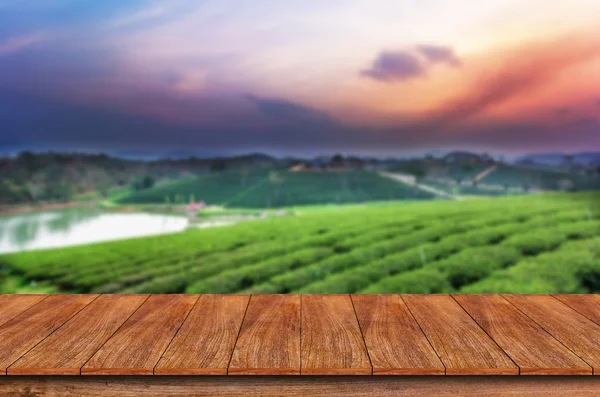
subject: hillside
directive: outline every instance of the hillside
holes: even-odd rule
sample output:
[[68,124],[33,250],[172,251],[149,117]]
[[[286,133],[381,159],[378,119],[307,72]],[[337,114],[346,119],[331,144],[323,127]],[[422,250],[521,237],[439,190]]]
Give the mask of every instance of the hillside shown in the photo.
[[221,205],[238,208],[274,208],[304,205],[356,203],[371,201],[431,199],[433,195],[410,186],[381,177],[377,173],[368,171],[302,172],[292,172],[280,169],[254,168],[250,170],[239,169],[204,175],[191,180],[187,180],[130,194],[119,201],[120,204],[179,202],[188,202],[192,199],[204,201],[210,205]]
[[294,216],[246,222],[230,227],[188,231],[171,235],[136,239],[77,247],[0,256],[0,267],[31,280],[45,281],[65,292],[188,293],[423,293],[452,292],[561,293],[600,292],[600,197],[596,192],[531,195],[458,201],[434,201],[415,203],[393,202],[367,206],[357,205],[326,208],[306,208]]

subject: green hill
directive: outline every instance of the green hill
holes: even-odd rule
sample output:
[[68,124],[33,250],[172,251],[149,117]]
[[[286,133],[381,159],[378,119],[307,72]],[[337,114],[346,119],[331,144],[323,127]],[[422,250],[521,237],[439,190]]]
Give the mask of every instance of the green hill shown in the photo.
[[497,170],[491,173],[479,182],[486,184],[497,185],[512,187],[526,187],[544,190],[568,190],[572,189],[577,190],[596,190],[600,189],[600,176],[596,175],[592,176],[577,174],[573,174],[550,170],[522,167],[524,166],[504,165],[500,165]]
[[65,292],[188,293],[429,293],[447,292],[572,293],[600,292],[600,195],[593,193],[532,195],[455,201],[434,201],[415,203],[394,202],[372,205],[307,208],[294,216],[251,221],[228,227],[188,231],[176,234],[52,250],[30,252],[0,256],[0,267],[30,280],[44,280]]
[[284,170],[255,168],[248,171],[240,169],[211,174],[143,191],[133,192],[118,202],[124,204],[143,204],[182,201],[187,202],[192,197],[197,200],[203,200],[211,205],[221,205],[238,208],[273,208],[303,205],[356,203],[371,201],[431,199],[433,194],[382,177],[375,172],[363,171],[315,172],[291,172]]

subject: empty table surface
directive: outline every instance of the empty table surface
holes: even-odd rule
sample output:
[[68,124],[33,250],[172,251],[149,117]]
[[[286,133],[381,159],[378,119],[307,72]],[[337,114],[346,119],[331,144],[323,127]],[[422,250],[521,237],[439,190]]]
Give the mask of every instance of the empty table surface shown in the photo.
[[600,375],[600,296],[594,295],[134,295],[0,295],[0,375],[378,375]]

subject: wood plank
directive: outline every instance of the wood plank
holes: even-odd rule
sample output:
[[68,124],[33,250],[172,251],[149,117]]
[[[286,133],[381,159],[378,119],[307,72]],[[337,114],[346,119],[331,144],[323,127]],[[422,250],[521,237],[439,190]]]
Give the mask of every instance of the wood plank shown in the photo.
[[152,375],[155,366],[179,329],[199,297],[198,295],[154,295],[149,298],[94,355],[81,369],[81,375]]
[[4,324],[23,312],[47,297],[49,295],[34,295],[31,294],[27,295],[0,295],[0,327]]
[[570,349],[592,367],[595,375],[600,374],[600,326],[553,297],[549,295],[503,295],[509,301],[544,329]]
[[518,368],[512,361],[498,346],[460,306],[450,295],[402,295],[402,297],[444,364],[446,368],[446,373],[453,375],[518,375]]
[[226,375],[228,367],[250,297],[249,295],[202,295],[173,341],[154,370],[155,375]]
[[253,295],[250,300],[228,370],[228,374],[245,375],[300,375],[300,295]]
[[150,295],[103,295],[91,303],[59,329],[25,355],[8,369],[8,375],[80,375],[80,369],[93,354],[103,345]]
[[600,377],[549,376],[545,377],[507,376],[440,376],[436,377],[410,376],[262,376],[257,377],[239,376],[165,376],[143,377],[114,376],[98,377],[66,376],[62,377],[6,377],[0,383],[0,396],[40,397],[44,396],[77,397],[225,397],[324,397],[333,396],[356,397],[430,397],[434,396],[455,397],[588,397],[597,396],[600,389]]
[[519,367],[521,375],[592,375],[592,368],[510,303],[500,295],[453,295],[459,303],[500,347],[504,350]]
[[6,374],[6,369],[17,360],[95,299],[99,295],[52,295],[34,305],[0,327],[0,373]]
[[581,294],[576,294],[572,295],[553,295],[554,297],[589,319],[599,325],[600,325],[600,295],[594,294],[585,295]]
[[406,305],[398,295],[352,295],[351,298],[354,304],[358,319],[371,361],[374,375],[444,375],[445,369],[432,347],[409,311]]
[[372,375],[372,368],[354,309],[349,295],[302,295],[302,374],[313,375]]

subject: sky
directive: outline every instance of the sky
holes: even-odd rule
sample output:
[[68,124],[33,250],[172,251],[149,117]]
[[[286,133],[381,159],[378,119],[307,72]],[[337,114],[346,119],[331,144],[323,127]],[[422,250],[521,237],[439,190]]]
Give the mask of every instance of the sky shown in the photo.
[[600,150],[600,0],[587,0],[326,0],[0,0],[0,148],[39,148],[142,152],[192,151],[205,154],[262,151],[278,154],[339,152],[393,155],[421,151],[463,149],[512,154],[531,152],[567,152]]

